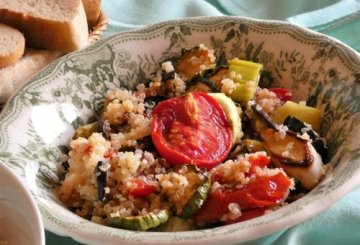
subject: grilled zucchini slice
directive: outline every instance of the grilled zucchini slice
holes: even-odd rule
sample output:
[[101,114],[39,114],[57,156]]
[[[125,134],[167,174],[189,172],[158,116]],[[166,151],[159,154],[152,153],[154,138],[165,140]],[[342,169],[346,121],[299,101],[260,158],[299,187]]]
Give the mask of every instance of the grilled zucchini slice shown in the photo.
[[84,125],[77,128],[75,133],[73,137],[73,139],[76,139],[80,137],[87,138],[89,138],[92,134],[92,133],[96,132],[100,132],[100,128],[98,122],[94,122],[94,123]]
[[232,129],[233,137],[233,144],[239,143],[243,135],[242,128],[242,127],[240,116],[241,110],[240,106],[240,113],[239,114],[238,108],[233,101],[233,100],[226,96],[225,94],[221,93],[209,93],[209,95],[213,97],[221,106],[224,110],[224,111]]
[[145,231],[151,228],[153,228],[158,227],[158,226],[167,222],[170,216],[170,212],[165,209],[161,209],[163,210],[153,211],[145,215],[134,216],[124,217],[110,217],[105,219],[105,224],[112,227],[125,229],[129,230],[140,231]]
[[162,192],[169,200],[174,206],[175,212],[177,215],[183,218],[187,218],[191,217],[194,213],[198,211],[203,204],[211,188],[210,179],[207,174],[206,170],[201,169],[193,165],[178,165],[173,168],[165,177],[168,181],[172,181],[172,178],[179,178],[179,175],[187,181],[187,185],[180,186],[177,190],[169,189],[163,188]]

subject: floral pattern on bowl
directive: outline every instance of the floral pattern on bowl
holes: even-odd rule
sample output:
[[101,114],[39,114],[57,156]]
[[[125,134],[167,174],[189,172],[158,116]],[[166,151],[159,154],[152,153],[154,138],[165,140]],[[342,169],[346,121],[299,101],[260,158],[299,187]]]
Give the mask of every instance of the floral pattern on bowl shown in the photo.
[[[38,204],[47,229],[60,235],[68,235],[81,242],[92,244],[138,244],[142,243],[175,244],[212,244],[241,242],[257,238],[296,224],[322,211],[360,183],[360,178],[356,178],[360,173],[360,79],[360,54],[334,39],[284,22],[262,21],[237,17],[203,17],[164,22],[133,31],[120,33],[102,40],[83,50],[66,55],[50,65],[36,76],[7,103],[0,117],[0,160],[4,162],[21,176],[24,182],[33,183],[29,187]],[[182,48],[195,46],[202,43],[211,48],[218,54],[225,51],[228,58],[237,57],[262,63],[265,71],[261,82],[262,86],[281,86],[292,89],[296,100],[306,100],[310,104],[319,108],[323,113],[320,132],[328,141],[330,150],[329,165],[332,169],[318,186],[303,198],[266,215],[249,221],[211,229],[171,233],[158,233],[152,236],[145,232],[126,231],[98,225],[77,216],[65,208],[51,191],[51,187],[57,180],[57,166],[61,160],[62,154],[68,151],[68,145],[75,129],[79,126],[91,121],[94,116],[93,111],[101,110],[101,104],[105,91],[116,86],[132,89],[137,84],[144,81],[149,74],[157,69],[160,62],[166,59],[180,54]]]

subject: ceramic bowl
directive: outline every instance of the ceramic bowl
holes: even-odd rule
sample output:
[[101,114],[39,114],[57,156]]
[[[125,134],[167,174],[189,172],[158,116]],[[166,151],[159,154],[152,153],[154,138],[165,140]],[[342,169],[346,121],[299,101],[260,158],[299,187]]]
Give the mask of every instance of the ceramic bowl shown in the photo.
[[[40,245],[45,245],[44,227],[42,221],[41,215],[33,198],[26,186],[16,175],[15,172],[0,161],[0,244],[17,244]],[[30,185],[36,183],[26,183]],[[35,179],[30,180],[34,181]]]
[[[263,21],[238,17],[203,17],[163,22],[137,30],[117,34],[99,41],[85,49],[65,56],[53,63],[35,77],[14,96],[6,105],[0,117],[0,159],[21,176],[23,182],[27,182],[42,214],[47,229],[60,235],[66,235],[87,244],[214,244],[228,244],[255,239],[296,224],[309,218],[327,208],[360,183],[360,54],[334,39],[288,23],[273,21]],[[57,166],[60,161],[61,153],[68,145],[76,127],[87,122],[94,115],[93,111],[100,107],[105,91],[116,86],[125,87],[130,89],[158,68],[159,62],[179,54],[184,47],[191,47],[202,43],[218,52],[225,51],[228,58],[237,57],[262,63],[266,72],[265,86],[282,86],[293,90],[295,100],[307,100],[322,111],[321,134],[329,143],[330,154],[328,166],[333,168],[319,185],[304,197],[267,215],[241,223],[209,229],[183,232],[149,234],[145,232],[134,232],[102,226],[80,218],[65,207],[52,192],[51,185],[57,176]]]

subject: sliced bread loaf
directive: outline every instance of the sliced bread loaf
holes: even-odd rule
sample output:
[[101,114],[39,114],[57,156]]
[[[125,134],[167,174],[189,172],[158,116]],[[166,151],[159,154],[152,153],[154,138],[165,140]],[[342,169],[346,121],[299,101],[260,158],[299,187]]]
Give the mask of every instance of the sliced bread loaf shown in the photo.
[[7,25],[3,24],[0,23],[0,68],[2,68],[8,66],[17,62],[23,54],[24,53],[25,45],[25,40],[21,32]]
[[33,50],[27,49],[24,54],[19,61],[14,64],[1,69],[0,70],[0,105],[6,102],[7,99],[19,88],[23,85],[34,75],[38,72],[44,67],[51,62],[60,56],[62,54],[59,52],[48,51],[42,50]]
[[0,0],[0,22],[13,26],[24,32],[25,38],[29,46],[41,49],[56,50],[64,52],[70,52],[82,48],[87,45],[88,37],[88,27],[84,7],[81,0],[43,0],[39,1],[29,0]]
[[99,17],[100,12],[101,8],[101,0],[82,0],[87,18],[89,28],[92,29],[95,25],[96,24]]

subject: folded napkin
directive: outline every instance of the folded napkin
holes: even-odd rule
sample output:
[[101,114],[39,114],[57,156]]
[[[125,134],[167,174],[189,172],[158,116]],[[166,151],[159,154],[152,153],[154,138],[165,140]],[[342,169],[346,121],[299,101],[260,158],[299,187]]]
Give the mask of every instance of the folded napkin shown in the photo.
[[[105,0],[103,4],[103,9],[109,18],[109,27],[106,35],[116,32],[128,30],[161,21],[186,17],[199,16],[235,15],[264,19],[270,19],[283,20],[309,28],[335,37],[360,51],[360,0],[305,0],[301,1],[297,0],[210,0],[169,0],[165,1],[159,0]],[[285,244],[299,245],[306,244],[324,244],[329,245],[336,244],[360,244],[360,186],[327,210],[300,224],[260,239],[245,243],[249,245],[262,244],[260,245]],[[50,232],[46,232],[47,244],[54,245],[66,244],[71,245],[80,245],[70,238],[60,237]]]
[[284,20],[298,25],[303,26],[334,37],[342,41],[360,52],[360,35],[358,34],[360,30],[360,0],[305,0],[301,1],[297,0],[269,0],[265,1],[261,0],[185,0],[180,1],[172,0],[163,1],[159,0],[134,0],[130,1],[122,0],[108,0],[103,2],[103,8],[109,17],[109,26],[107,34],[137,28],[149,24],[161,21],[186,17],[199,16],[234,15],[263,19]]

